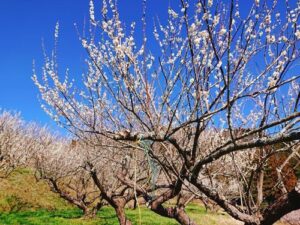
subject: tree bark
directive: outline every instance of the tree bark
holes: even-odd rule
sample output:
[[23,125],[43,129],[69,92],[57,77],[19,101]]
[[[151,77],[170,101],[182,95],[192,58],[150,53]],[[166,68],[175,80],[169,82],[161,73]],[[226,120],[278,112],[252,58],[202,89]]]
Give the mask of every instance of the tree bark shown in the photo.
[[273,204],[269,207],[267,208],[263,214],[263,218],[261,221],[260,225],[271,225],[273,224],[285,215],[295,210],[300,209],[300,186],[298,181],[298,187],[297,187],[290,192],[286,194],[280,198]]
[[185,225],[196,225],[196,223],[190,219],[185,210],[184,206],[180,204],[174,207],[165,207],[164,208],[163,203],[177,195],[178,194],[171,189],[169,189],[169,190],[163,193],[158,197],[150,204],[151,210],[160,215],[165,217],[172,218],[179,222],[180,224]]
[[260,206],[263,200],[263,191],[264,175],[264,171],[262,170],[260,170],[258,174],[257,185],[257,205]]
[[175,218],[180,224],[185,225],[198,225],[186,214],[188,213],[186,213],[184,208],[177,208],[176,206],[176,216]]
[[86,207],[88,208],[84,208],[83,210],[84,218],[87,219],[92,219],[96,217],[98,209],[96,207],[90,208]]
[[[148,202],[150,203],[150,209],[154,212],[162,216],[170,218],[177,220],[180,224],[187,225],[196,225],[196,223],[189,218],[184,209],[184,207],[178,206],[165,208],[163,205],[166,201],[171,199],[178,195],[181,189],[182,183],[183,182],[179,181],[174,189],[172,188],[169,189],[163,193],[162,193],[152,201]],[[132,188],[134,187],[132,181],[128,178],[124,176],[118,176],[121,182],[122,182]],[[147,192],[141,188],[137,185],[138,186],[135,186],[137,192],[142,195],[145,199],[146,203],[149,197]]]
[[282,196],[274,203],[265,210],[261,216],[259,223],[246,223],[245,221],[245,225],[272,225],[279,220],[284,216],[292,211],[300,209],[300,183],[298,180],[298,185],[290,192]]
[[131,221],[128,219],[127,218],[125,212],[125,205],[120,205],[122,204],[118,205],[115,208],[116,213],[119,221],[120,225],[132,225]]
[[99,189],[101,192],[102,197],[107,201],[109,205],[110,205],[114,208],[119,221],[119,224],[122,225],[132,225],[131,221],[128,219],[127,218],[125,212],[125,206],[127,202],[126,197],[114,197],[106,192],[105,188],[102,185],[102,184],[98,178],[97,174],[95,170],[92,170],[90,173],[95,184]]
[[189,181],[203,193],[211,200],[215,202],[222,208],[231,216],[236,219],[244,222],[245,224],[250,225],[259,225],[260,223],[260,219],[255,215],[250,215],[240,210],[234,205],[232,204],[217,192],[214,191],[209,188],[202,183],[197,181],[196,179],[191,178]]
[[174,206],[176,207],[170,207],[166,208],[161,205],[156,205],[158,206],[152,205],[151,206],[151,210],[160,215],[166,217],[175,219],[178,222],[182,225],[198,225],[192,220],[191,220],[185,211],[184,207],[180,207]]

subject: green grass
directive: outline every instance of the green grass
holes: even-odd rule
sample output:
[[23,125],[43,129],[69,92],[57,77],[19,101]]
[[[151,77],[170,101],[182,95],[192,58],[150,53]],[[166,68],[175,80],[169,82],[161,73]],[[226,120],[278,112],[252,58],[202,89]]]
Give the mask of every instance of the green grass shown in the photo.
[[[80,211],[76,209],[62,210],[49,211],[45,210],[29,211],[8,213],[4,213],[0,215],[0,225],[41,225],[45,224],[50,225],[94,225],[98,224],[109,225],[117,225],[118,222],[113,209],[110,207],[105,207],[97,214],[97,218],[89,220],[82,219]],[[201,213],[202,209],[200,206],[200,212],[198,215],[194,214],[193,210],[188,209],[189,214],[197,221],[199,225],[202,225],[225,224],[223,225],[238,224],[233,221],[226,215],[218,214]],[[146,208],[142,207],[141,210],[141,224],[146,225],[174,225],[179,224],[174,220],[170,219],[161,217],[152,212]],[[133,224],[139,225],[139,214],[138,210],[127,209],[126,213],[133,223]]]
[[[119,223],[116,217],[113,209],[109,207],[105,207],[98,213],[97,218],[89,220],[82,219],[80,210],[73,209],[75,210],[52,211],[45,211],[41,210],[29,212],[18,212],[14,213],[4,214],[0,216],[0,223],[4,225],[19,225],[23,224],[30,225],[38,225],[42,224],[57,225],[97,225],[95,224],[115,225]],[[167,219],[162,219],[158,220],[157,216],[153,216],[151,212],[146,212],[146,210],[143,210],[143,224],[153,224],[151,225],[160,224],[174,225],[177,223]],[[133,210],[127,210],[127,214],[129,218],[133,221],[137,222],[137,211]]]
[[43,208],[41,209],[54,210],[68,209],[72,208],[68,203],[60,198],[55,194],[50,191],[49,186],[45,182],[41,181],[37,181],[34,176],[32,171],[28,169],[20,168],[15,171],[6,179],[0,179],[0,212],[8,212],[13,210],[12,208],[17,205],[18,210],[26,210],[28,209],[33,210]]
[[[105,207],[100,210],[95,219],[87,220],[82,219],[82,212],[69,204],[50,191],[48,186],[44,181],[37,182],[31,170],[25,169],[18,169],[11,174],[7,179],[0,179],[0,225],[97,225],[117,225],[118,221],[115,215],[113,208],[109,207]],[[200,225],[234,225],[243,224],[232,219],[226,214],[221,211],[217,213],[206,212],[203,206],[197,203],[190,203],[186,210],[190,217]],[[175,220],[162,217],[156,214],[143,206],[139,216],[139,210],[126,209],[126,214],[135,225],[140,225],[139,220],[141,216],[141,225],[174,225],[178,224]]]

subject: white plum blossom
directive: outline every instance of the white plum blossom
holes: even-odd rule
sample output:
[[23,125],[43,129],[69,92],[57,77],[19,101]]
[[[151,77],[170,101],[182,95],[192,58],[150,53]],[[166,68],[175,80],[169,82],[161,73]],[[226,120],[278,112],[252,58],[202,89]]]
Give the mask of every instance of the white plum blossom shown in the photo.
[[207,2],[208,7],[211,7],[213,4],[213,0],[208,0],[208,4]]
[[220,35],[222,35],[226,34],[227,31],[226,28],[223,27],[219,32]]
[[55,37],[57,39],[59,35],[59,22],[57,22],[55,28],[54,38]]
[[89,7],[90,5],[89,10],[91,23],[94,25],[95,23],[95,15],[94,4],[93,0],[90,0]]
[[295,33],[296,38],[299,40],[300,40],[300,30],[297,30]]
[[276,35],[267,35],[267,42],[270,43],[274,43],[276,39],[275,36]]
[[169,9],[168,11],[169,15],[170,15],[174,18],[177,18],[178,16],[178,15],[173,9]]

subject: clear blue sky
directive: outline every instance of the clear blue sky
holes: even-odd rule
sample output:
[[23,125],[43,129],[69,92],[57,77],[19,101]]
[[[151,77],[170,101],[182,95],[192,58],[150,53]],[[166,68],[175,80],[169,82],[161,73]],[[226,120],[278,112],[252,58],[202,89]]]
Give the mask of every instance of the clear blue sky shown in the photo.
[[[59,57],[59,65],[62,70],[68,67],[75,78],[80,79],[80,75],[84,69],[84,63],[85,53],[82,49],[74,25],[74,21],[82,28],[84,19],[88,20],[88,14],[89,0],[0,0],[0,32],[1,36],[0,43],[0,108],[10,110],[20,111],[26,120],[33,120],[43,124],[48,123],[53,124],[48,116],[42,111],[37,97],[38,93],[30,78],[32,74],[32,63],[35,59],[38,68],[42,65],[43,59],[41,43],[43,38],[47,50],[50,51],[53,47],[53,41],[55,22],[60,21],[60,38],[58,51]],[[121,18],[127,22],[135,20],[140,22],[142,5],[141,0],[119,0],[119,8],[121,12]],[[159,15],[162,20],[166,17],[168,5],[171,3],[178,7],[180,1],[168,0],[148,0],[147,5],[148,21],[152,21],[155,16]],[[243,2],[241,5],[242,11],[248,8],[252,1]],[[100,0],[95,0],[96,10],[100,10]],[[150,25],[147,32],[152,33],[152,29]]]
[[[53,43],[54,29],[56,21],[60,21],[60,37],[58,50],[59,54],[60,68],[69,67],[72,74],[79,78],[83,70],[84,66],[83,61],[86,55],[82,50],[74,25],[75,21],[81,28],[85,19],[88,20],[89,6],[89,0],[0,0],[0,31],[1,35],[0,44],[0,108],[10,110],[20,111],[26,120],[33,120],[43,124],[48,123],[53,124],[41,108],[37,97],[38,93],[31,79],[32,71],[32,63],[34,59],[37,64],[37,68],[41,66],[43,61],[42,46],[42,38],[49,52],[53,47]],[[140,20],[141,16],[141,1],[129,1],[119,0],[119,7],[122,13],[122,17],[127,21]],[[166,11],[169,1],[153,0],[149,2],[149,11],[156,13],[155,11]],[[100,1],[96,0],[95,2],[98,12],[100,11]]]
[[55,24],[58,19],[61,22],[62,28],[61,32],[62,36],[60,46],[61,54],[65,56],[63,61],[72,68],[78,69],[81,53],[79,44],[73,24],[74,21],[81,22],[87,16],[88,10],[88,0],[82,0],[76,1],[66,0],[0,0],[0,27],[1,31],[0,52],[0,107],[4,109],[20,111],[26,120],[34,120],[41,123],[45,123],[49,121],[48,116],[42,111],[37,97],[38,93],[31,79],[32,71],[32,63],[34,58],[40,66],[42,62],[42,40],[43,38],[47,49],[53,48],[53,32]]

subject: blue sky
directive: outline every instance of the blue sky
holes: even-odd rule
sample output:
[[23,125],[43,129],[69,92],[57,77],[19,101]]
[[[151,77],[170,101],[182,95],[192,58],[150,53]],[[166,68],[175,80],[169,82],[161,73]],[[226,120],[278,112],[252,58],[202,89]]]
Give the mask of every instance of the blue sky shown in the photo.
[[[48,123],[53,124],[49,118],[43,111],[37,98],[38,92],[30,78],[32,74],[32,63],[35,59],[38,69],[42,64],[43,60],[42,47],[42,41],[43,39],[47,50],[50,51],[53,47],[54,28],[57,21],[60,21],[60,35],[58,52],[59,56],[60,68],[64,68],[69,67],[72,74],[79,78],[84,69],[84,65],[83,61],[86,56],[81,47],[74,24],[75,21],[79,27],[82,27],[84,20],[88,18],[88,14],[89,0],[4,0],[0,0],[0,30],[1,34],[0,49],[0,108],[10,110],[20,111],[24,119],[29,120],[33,120],[43,124]],[[119,7],[122,13],[122,17],[127,21],[140,20],[141,10],[141,1],[124,1],[120,0]],[[166,10],[170,1],[151,0],[148,8],[151,12]],[[100,1],[95,0],[96,9],[100,10]]]
[[55,24],[57,20],[61,21],[62,28],[61,53],[66,56],[63,61],[71,67],[78,64],[81,54],[80,47],[73,24],[74,21],[82,22],[88,11],[88,3],[86,0],[76,4],[70,0],[57,1],[35,0],[2,0],[0,3],[0,25],[1,29],[0,54],[0,107],[3,109],[20,111],[26,120],[34,120],[42,124],[50,121],[47,115],[42,111],[37,97],[38,93],[30,78],[32,74],[32,63],[34,58],[38,63],[42,63],[42,40],[43,38],[47,49],[51,49],[53,45],[53,32]]

